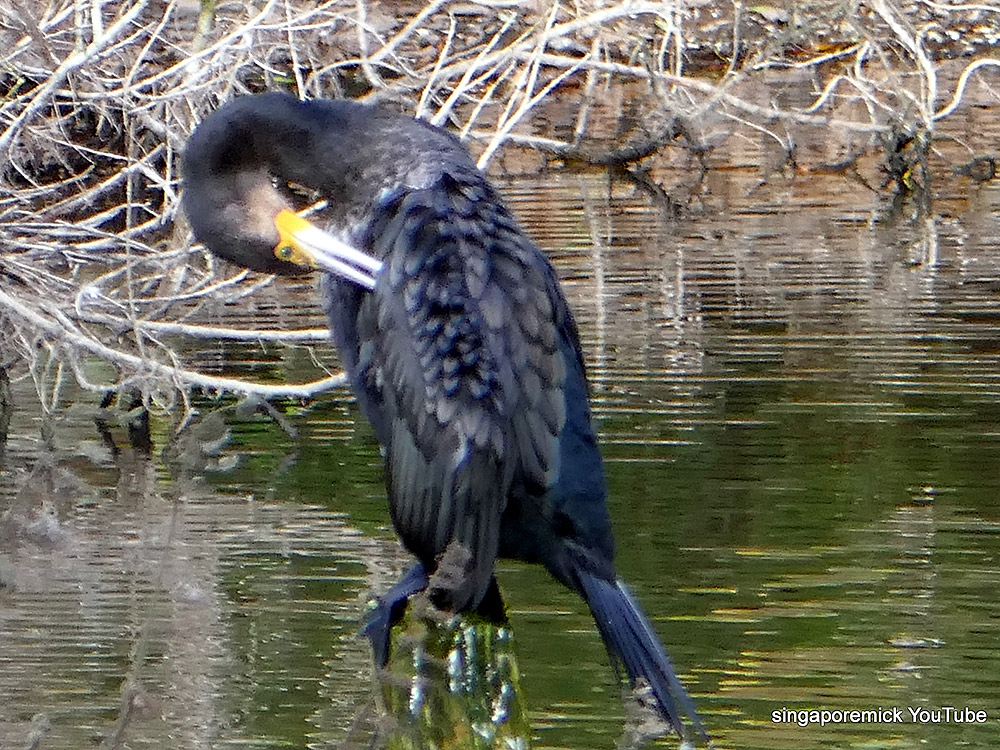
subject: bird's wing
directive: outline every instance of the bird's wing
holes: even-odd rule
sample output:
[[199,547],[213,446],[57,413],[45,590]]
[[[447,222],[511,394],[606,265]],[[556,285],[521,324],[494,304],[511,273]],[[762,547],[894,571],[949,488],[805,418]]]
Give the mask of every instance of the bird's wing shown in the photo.
[[384,202],[363,243],[386,262],[374,292],[362,302],[358,318],[357,357],[358,386],[376,397],[376,415],[386,453],[387,480],[394,523],[408,549],[434,567],[442,555],[453,565],[444,605],[459,612],[475,606],[488,586],[497,552],[500,524],[513,478],[545,488],[556,479],[559,459],[559,434],[565,420],[563,384],[566,374],[565,306],[549,264],[523,233],[492,189],[479,175],[459,178],[446,175],[430,188],[408,191]]

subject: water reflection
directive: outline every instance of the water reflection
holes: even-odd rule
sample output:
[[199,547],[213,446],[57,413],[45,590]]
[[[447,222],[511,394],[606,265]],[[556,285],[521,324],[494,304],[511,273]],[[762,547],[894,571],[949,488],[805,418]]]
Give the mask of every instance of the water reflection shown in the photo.
[[525,750],[531,746],[531,731],[524,711],[515,652],[509,628],[467,621],[442,621],[442,617],[417,597],[395,635],[393,658],[379,677],[382,715],[376,746],[404,750],[419,750],[434,748],[459,748],[471,750]]
[[[756,172],[708,172],[702,193],[683,220],[666,217],[632,186],[595,175],[560,173],[510,186],[511,203],[556,262],[580,324],[608,468],[621,571],[643,601],[720,747],[770,748],[990,744],[1000,712],[996,696],[1000,535],[1000,345],[996,293],[1000,269],[1000,191],[991,183],[944,186],[932,217],[890,216],[876,198],[838,175],[760,185]],[[413,682],[375,681],[366,644],[354,637],[369,593],[387,589],[407,563],[389,526],[377,448],[345,392],[309,405],[279,404],[296,437],[260,410],[202,400],[190,429],[174,437],[175,422],[153,417],[151,454],[131,446],[125,423],[110,421],[103,439],[94,422],[98,401],[75,392],[49,417],[34,409],[35,384],[13,383],[14,410],[0,480],[0,747],[112,747],[350,747],[418,743],[420,728],[393,733],[411,704]],[[504,562],[499,573],[515,637],[496,649],[509,676],[494,682],[478,716],[458,703],[452,727],[483,726],[505,684],[515,686],[515,732],[536,747],[609,748],[629,741],[642,719],[630,716],[585,607],[539,569]],[[945,706],[987,709],[990,724],[841,723],[806,727],[770,720],[774,710]],[[267,352],[230,343],[207,346],[202,359],[226,370],[301,381],[315,364],[303,350]],[[280,309],[294,309],[304,327],[321,322],[309,289],[295,288]],[[224,311],[227,325],[271,314],[265,306]],[[396,669],[417,670],[404,648]]]

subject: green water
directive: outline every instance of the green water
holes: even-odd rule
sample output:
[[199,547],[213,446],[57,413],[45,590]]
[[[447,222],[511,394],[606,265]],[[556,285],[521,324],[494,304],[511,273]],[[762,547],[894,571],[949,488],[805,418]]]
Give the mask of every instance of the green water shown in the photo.
[[[556,263],[581,328],[608,472],[622,574],[645,605],[719,748],[994,746],[1000,715],[1000,332],[1000,189],[990,183],[937,203],[931,221],[889,207],[838,176],[753,192],[754,174],[710,175],[712,201],[677,220],[666,218],[640,194],[600,177],[558,174],[506,186],[514,207]],[[92,416],[100,397],[66,390],[57,413],[43,417],[30,379],[14,384],[16,404],[0,478],[0,748],[49,747],[367,747],[379,728],[391,747],[417,743],[423,729],[401,728],[411,685],[396,685],[396,713],[383,708],[389,686],[374,681],[367,646],[355,637],[369,592],[385,590],[408,562],[389,527],[378,450],[345,391],[308,403],[277,404],[298,434],[293,438],[268,416],[202,398],[192,427],[175,439],[170,416],[153,416],[153,456],[129,449],[122,429],[111,425],[116,452],[99,437]],[[590,618],[580,601],[537,569],[504,561],[498,576],[510,609],[511,641],[496,650],[509,663],[521,736],[538,748],[614,748],[633,725]],[[227,344],[190,355],[225,372],[301,382],[314,368],[308,355]],[[771,719],[782,710],[900,710],[904,720],[799,726]],[[908,710],[945,706],[987,711],[987,723],[914,723]],[[455,707],[472,726],[490,714],[473,703]],[[265,307],[229,313],[247,324],[271,313]],[[311,303],[312,289],[295,287],[288,302]],[[472,741],[445,725],[451,748]],[[312,305],[296,326],[320,320]]]

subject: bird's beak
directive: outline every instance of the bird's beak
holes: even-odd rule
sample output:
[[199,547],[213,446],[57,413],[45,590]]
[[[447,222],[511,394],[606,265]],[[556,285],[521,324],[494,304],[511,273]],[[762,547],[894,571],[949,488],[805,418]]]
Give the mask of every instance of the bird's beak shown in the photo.
[[383,266],[382,262],[339,240],[289,209],[283,209],[276,215],[274,222],[280,238],[274,250],[275,256],[280,260],[309,268],[323,270],[351,281],[369,290],[374,289],[376,276]]

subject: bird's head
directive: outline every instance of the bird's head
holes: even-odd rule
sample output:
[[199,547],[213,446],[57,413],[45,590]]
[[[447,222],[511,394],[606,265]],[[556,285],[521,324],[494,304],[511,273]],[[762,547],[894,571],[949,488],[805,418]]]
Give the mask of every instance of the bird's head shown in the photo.
[[316,152],[309,124],[298,116],[301,103],[283,94],[239,99],[208,116],[193,132],[183,156],[184,187],[183,204],[196,238],[215,255],[252,270],[293,275],[324,269],[368,288],[374,287],[374,275],[381,267],[381,263],[296,214],[282,182],[289,177],[282,170],[302,173],[309,168],[303,158]]

